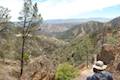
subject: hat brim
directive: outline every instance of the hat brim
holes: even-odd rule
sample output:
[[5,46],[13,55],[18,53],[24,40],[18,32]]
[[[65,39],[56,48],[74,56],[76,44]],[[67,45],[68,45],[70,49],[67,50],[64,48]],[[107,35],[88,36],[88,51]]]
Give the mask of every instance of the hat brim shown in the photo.
[[94,68],[98,70],[105,70],[107,67],[107,65],[104,65],[101,67],[94,65],[93,64],[93,68]]

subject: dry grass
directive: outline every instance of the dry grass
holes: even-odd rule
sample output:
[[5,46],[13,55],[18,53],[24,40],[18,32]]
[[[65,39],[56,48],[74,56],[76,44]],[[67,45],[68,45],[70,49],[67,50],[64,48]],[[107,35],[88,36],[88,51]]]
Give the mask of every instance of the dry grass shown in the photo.
[[14,61],[6,60],[8,61],[3,62],[5,63],[1,62],[0,63],[0,80],[18,80],[19,71],[19,67],[18,64],[15,63],[13,64]]

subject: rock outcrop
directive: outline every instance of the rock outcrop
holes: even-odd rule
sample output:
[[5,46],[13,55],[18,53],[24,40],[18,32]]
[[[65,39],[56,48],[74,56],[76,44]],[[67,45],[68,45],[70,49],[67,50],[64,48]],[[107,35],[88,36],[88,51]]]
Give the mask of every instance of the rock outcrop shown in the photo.
[[100,54],[97,55],[97,60],[101,60],[102,61],[106,64],[110,64],[114,59],[115,61],[115,57],[114,53],[115,55],[114,50],[115,49],[113,45],[109,44],[104,44],[103,46],[103,50],[101,50]]
[[33,59],[32,60],[25,69],[23,74],[21,78],[21,80],[54,80],[54,67],[51,62],[51,61],[46,58],[46,56],[40,56],[40,57]]
[[97,56],[97,60],[101,60],[106,64],[108,65],[108,69],[107,70],[111,72],[113,75],[114,80],[120,80],[120,75],[119,77],[120,73],[120,44],[115,45],[105,44],[103,47],[103,51],[99,54]]

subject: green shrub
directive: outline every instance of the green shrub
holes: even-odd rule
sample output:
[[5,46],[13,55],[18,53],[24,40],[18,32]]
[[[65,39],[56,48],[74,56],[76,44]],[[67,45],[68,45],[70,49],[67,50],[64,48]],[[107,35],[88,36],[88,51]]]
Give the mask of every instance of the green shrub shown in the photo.
[[24,53],[24,54],[23,58],[25,62],[28,62],[29,58],[29,54],[28,53]]
[[58,65],[55,77],[56,80],[71,80],[77,76],[78,76],[79,72],[79,70],[78,70],[71,65],[67,63],[62,64]]
[[107,43],[110,44],[115,44],[119,41],[118,40],[116,37],[112,36],[108,36],[107,39]]

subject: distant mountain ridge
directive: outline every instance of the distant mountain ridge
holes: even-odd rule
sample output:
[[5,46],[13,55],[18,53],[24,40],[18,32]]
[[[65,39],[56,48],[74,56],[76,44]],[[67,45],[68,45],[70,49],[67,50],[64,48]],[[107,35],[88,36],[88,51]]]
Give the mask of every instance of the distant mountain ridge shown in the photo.
[[116,27],[120,27],[120,16],[118,17],[117,17],[113,19],[110,21],[108,22],[112,25],[110,26]]
[[85,34],[86,32],[86,34],[91,33],[98,33],[102,32],[105,28],[106,27],[107,28],[108,27],[112,27],[110,28],[115,27],[120,27],[120,17],[116,17],[118,18],[115,18],[107,22],[102,22],[94,21],[90,21],[76,25],[70,29],[66,31],[63,32],[63,33],[56,35],[56,37],[64,39],[66,38],[67,39],[71,39],[79,36],[80,35],[82,34],[80,33],[84,33],[82,32],[83,30]]
[[96,21],[103,22],[107,22],[111,19],[107,18],[83,18],[79,19],[57,19],[45,20],[45,23],[52,24],[58,24],[69,23],[73,23],[73,24],[86,22],[91,21]]
[[66,37],[71,38],[74,36],[74,37],[80,35],[81,35],[81,28],[84,28],[82,29],[86,32],[84,33],[98,32],[102,31],[102,27],[103,29],[105,25],[115,27],[119,27],[120,23],[120,17],[116,17],[118,18],[115,18],[111,20],[108,18],[91,18],[75,19],[62,19],[46,20],[42,22],[44,23],[40,25],[41,29],[40,33],[41,32],[43,34],[53,36],[51,35],[56,36],[58,36],[68,38]]
[[51,32],[49,33],[53,32],[51,33],[58,32],[63,32],[70,29],[71,28],[77,25],[91,21],[96,21],[103,22],[107,22],[111,19],[105,18],[84,18],[80,19],[57,19],[49,20],[45,20],[41,26],[41,30],[44,32]]
[[70,29],[66,31],[64,31],[64,32],[60,34],[60,32],[57,36],[56,34],[56,37],[64,39],[71,39],[75,38],[79,36],[79,37],[84,33],[85,34],[97,32],[103,31],[102,30],[104,26],[104,23],[95,21],[88,21],[90,22],[83,23],[76,25]]

